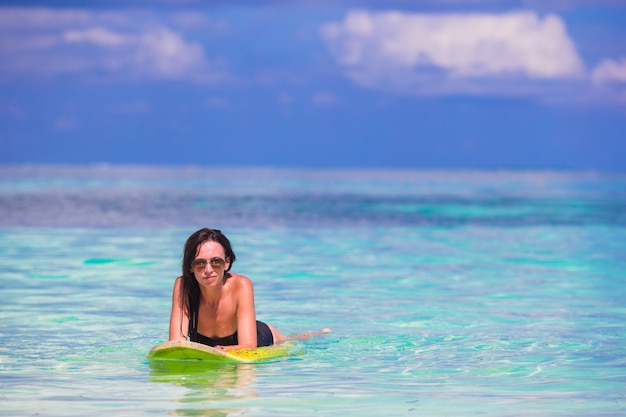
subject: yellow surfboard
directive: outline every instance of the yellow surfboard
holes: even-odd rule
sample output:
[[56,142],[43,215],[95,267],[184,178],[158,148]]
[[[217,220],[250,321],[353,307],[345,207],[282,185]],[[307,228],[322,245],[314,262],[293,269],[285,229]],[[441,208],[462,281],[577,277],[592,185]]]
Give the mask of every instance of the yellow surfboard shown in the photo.
[[168,341],[154,346],[148,353],[148,358],[151,362],[156,361],[168,361],[173,360],[217,362],[236,363],[250,363],[263,362],[276,359],[290,355],[291,343],[285,343],[252,349],[232,350],[234,351],[225,352],[203,344],[189,341]]

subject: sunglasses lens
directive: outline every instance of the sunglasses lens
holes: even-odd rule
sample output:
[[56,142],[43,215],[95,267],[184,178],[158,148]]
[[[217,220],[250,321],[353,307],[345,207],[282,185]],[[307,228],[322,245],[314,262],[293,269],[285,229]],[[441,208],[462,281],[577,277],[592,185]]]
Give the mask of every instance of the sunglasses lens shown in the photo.
[[222,259],[218,257],[214,257],[216,258],[212,258],[208,261],[204,259],[197,259],[192,262],[192,268],[193,268],[197,271],[201,271],[205,269],[208,263],[210,264],[212,268],[224,268],[225,264],[225,260]]
[[211,258],[210,261],[211,266],[215,268],[223,268],[225,264],[225,262],[223,259],[219,258]]
[[204,269],[205,269],[207,263],[206,260],[202,259],[197,259],[192,262],[192,266],[195,270],[199,270],[200,271]]

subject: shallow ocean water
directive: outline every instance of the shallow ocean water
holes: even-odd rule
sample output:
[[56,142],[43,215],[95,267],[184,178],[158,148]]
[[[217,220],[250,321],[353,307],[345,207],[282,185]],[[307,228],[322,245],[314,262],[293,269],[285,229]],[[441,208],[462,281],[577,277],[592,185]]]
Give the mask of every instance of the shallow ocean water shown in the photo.
[[[265,170],[137,167],[34,167],[0,167],[0,414],[10,416],[109,416],[166,415],[202,416],[349,415],[359,416],[476,415],[509,416],[619,416],[626,411],[626,175],[571,172],[469,172]],[[296,344],[291,358],[274,362],[172,372],[149,365],[145,355],[152,345],[166,340],[173,279],[179,274],[182,246],[189,233],[206,226],[222,229],[232,241],[238,259],[232,269],[251,278],[255,284],[257,317],[289,334],[331,327],[334,333]]]

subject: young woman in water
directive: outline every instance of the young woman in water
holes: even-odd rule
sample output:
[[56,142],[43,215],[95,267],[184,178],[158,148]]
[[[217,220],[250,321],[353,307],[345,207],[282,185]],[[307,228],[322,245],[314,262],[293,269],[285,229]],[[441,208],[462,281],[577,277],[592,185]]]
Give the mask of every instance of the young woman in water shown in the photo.
[[188,239],[185,245],[182,266],[182,275],[176,279],[173,291],[169,331],[169,340],[188,340],[216,347],[222,350],[247,349],[271,345],[282,341],[294,339],[305,339],[312,336],[330,332],[330,329],[286,337],[271,325],[256,320],[253,284],[247,277],[229,272],[236,258],[229,241],[219,230],[205,228],[193,233]]

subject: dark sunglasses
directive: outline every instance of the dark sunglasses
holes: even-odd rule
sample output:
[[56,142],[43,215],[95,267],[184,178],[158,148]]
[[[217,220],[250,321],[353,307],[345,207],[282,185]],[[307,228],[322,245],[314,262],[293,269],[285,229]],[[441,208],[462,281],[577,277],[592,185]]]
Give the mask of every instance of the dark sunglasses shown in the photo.
[[195,259],[191,264],[192,268],[197,271],[201,271],[205,269],[208,263],[213,268],[224,268],[226,262],[223,258],[215,257],[208,260],[204,259]]

